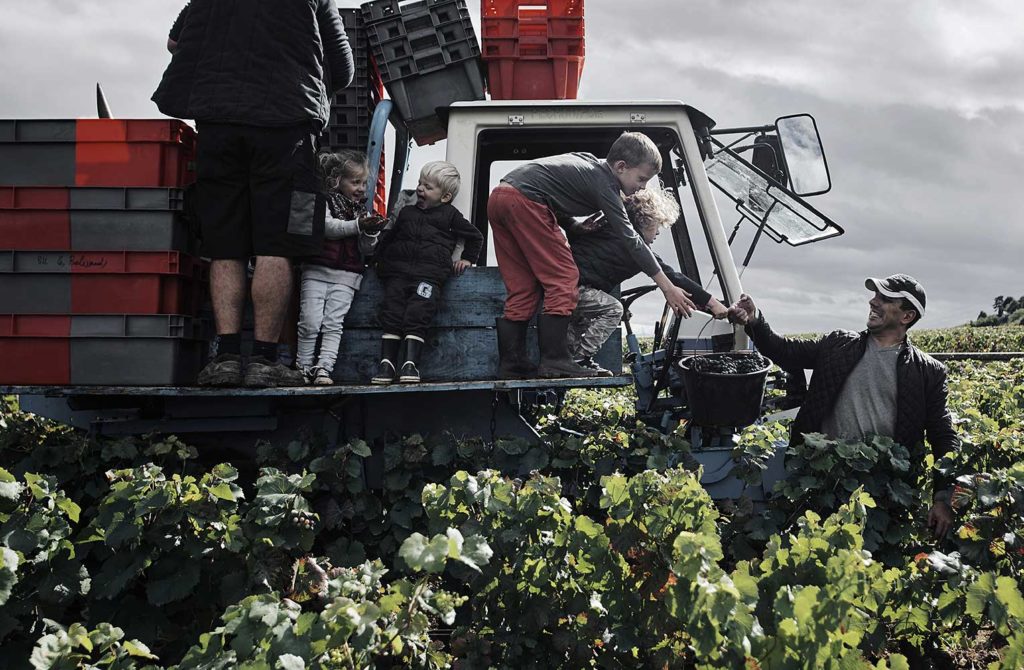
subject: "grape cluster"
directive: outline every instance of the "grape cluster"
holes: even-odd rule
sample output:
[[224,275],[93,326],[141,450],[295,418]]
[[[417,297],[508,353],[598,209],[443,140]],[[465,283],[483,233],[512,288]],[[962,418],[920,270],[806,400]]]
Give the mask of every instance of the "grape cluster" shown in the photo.
[[770,364],[769,360],[757,352],[733,352],[707,356],[695,356],[687,362],[687,366],[696,372],[731,375],[742,375],[765,370]]
[[293,526],[301,530],[314,530],[316,525],[316,515],[310,512],[292,509],[289,514],[289,519]]

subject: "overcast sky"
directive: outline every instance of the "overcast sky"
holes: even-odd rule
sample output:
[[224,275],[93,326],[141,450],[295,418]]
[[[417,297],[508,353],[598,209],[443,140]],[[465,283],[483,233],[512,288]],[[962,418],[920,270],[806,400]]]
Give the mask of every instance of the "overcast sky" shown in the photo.
[[[846,2],[813,0],[591,0],[587,5],[587,54],[580,94],[581,99],[680,99],[706,112],[722,127],[770,123],[779,115],[806,112],[816,116],[832,175],[833,191],[810,202],[846,229],[846,236],[795,249],[763,241],[742,281],[779,329],[789,332],[863,327],[867,311],[863,277],[905,272],[915,275],[929,291],[928,314],[921,328],[959,324],[990,308],[993,295],[1024,295],[1024,224],[1015,199],[1024,181],[1024,52],[1020,39],[1024,2],[922,0]],[[62,118],[95,115],[94,82],[101,81],[116,116],[150,118],[159,114],[149,98],[168,59],[164,44],[169,26],[183,3],[178,0],[7,0],[0,5],[0,118]],[[413,167],[443,154],[443,145],[414,155]],[[733,254],[741,261],[749,237],[741,237]],[[667,239],[658,241],[659,251],[672,255]],[[735,223],[721,203],[727,231]],[[468,0],[472,15],[479,14],[479,0]],[[645,323],[658,307],[644,309]]]

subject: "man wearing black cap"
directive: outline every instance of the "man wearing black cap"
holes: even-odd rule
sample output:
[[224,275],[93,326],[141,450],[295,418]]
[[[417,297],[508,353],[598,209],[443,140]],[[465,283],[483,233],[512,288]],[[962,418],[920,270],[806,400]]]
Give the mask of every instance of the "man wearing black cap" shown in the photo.
[[[947,392],[946,368],[912,345],[905,334],[925,314],[926,294],[921,284],[907,274],[895,274],[884,279],[868,278],[864,286],[875,293],[869,302],[867,329],[858,333],[839,329],[817,340],[786,339],[774,333],[749,296],[745,294],[730,308],[730,318],[743,325],[760,352],[784,369],[813,369],[813,373],[805,399],[792,425],[791,443],[798,443],[806,433],[822,433],[837,439],[861,439],[870,434],[888,436],[909,448],[923,444],[926,433],[936,460],[959,445],[946,404]],[[946,535],[953,521],[949,499],[951,483],[935,472],[935,492],[927,523],[939,537]]]

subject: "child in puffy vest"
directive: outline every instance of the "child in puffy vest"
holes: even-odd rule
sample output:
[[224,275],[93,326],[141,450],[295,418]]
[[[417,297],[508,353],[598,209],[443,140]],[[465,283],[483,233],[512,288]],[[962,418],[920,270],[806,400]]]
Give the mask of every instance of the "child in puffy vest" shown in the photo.
[[[366,213],[363,207],[368,169],[366,154],[351,149],[334,153],[323,153],[319,159],[328,205],[325,229],[325,241],[320,255],[305,260],[302,266],[301,297],[296,363],[309,385],[331,385],[333,372],[339,349],[344,320],[360,287],[365,266],[364,256],[373,252],[377,242],[381,220],[375,215]],[[321,339],[319,354],[314,361],[314,356],[318,335]]]
[[[386,232],[377,255],[378,261],[377,272],[384,285],[384,293],[378,315],[383,330],[381,359],[377,373],[371,380],[373,384],[412,383],[420,381],[419,360],[427,330],[436,312],[443,284],[451,274],[459,275],[476,261],[483,244],[482,233],[451,204],[460,187],[460,175],[454,165],[443,161],[426,163],[422,170],[416,192],[416,204],[401,209],[393,226]],[[459,238],[466,241],[460,260],[453,261],[453,254]],[[403,341],[405,353],[399,355]]]

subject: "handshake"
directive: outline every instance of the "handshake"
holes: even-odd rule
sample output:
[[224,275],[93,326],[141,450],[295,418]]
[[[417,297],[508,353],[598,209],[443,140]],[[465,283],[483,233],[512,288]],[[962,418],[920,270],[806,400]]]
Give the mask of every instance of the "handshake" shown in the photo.
[[387,218],[371,212],[366,213],[359,217],[358,224],[360,232],[372,235],[380,232],[385,226],[387,222]]
[[742,325],[746,325],[756,320],[758,314],[758,310],[752,298],[746,294],[741,294],[740,298],[728,309],[727,317],[730,322]]

